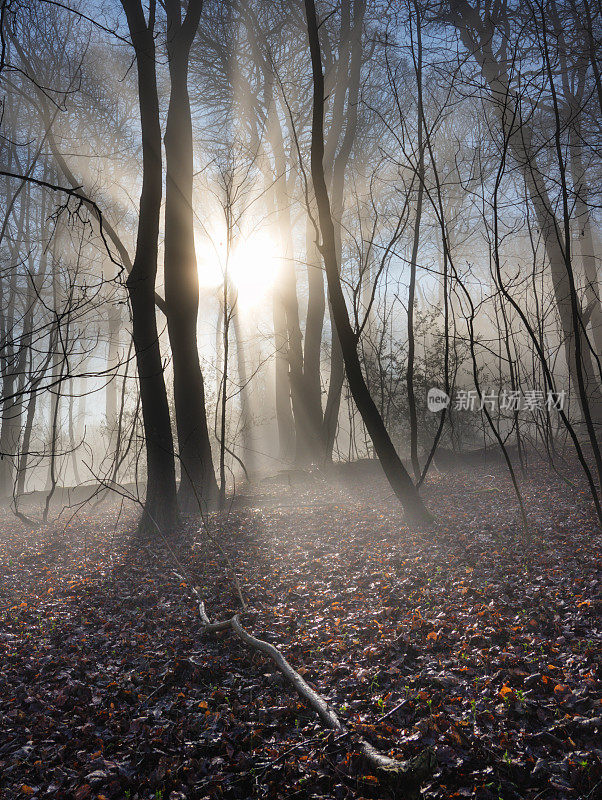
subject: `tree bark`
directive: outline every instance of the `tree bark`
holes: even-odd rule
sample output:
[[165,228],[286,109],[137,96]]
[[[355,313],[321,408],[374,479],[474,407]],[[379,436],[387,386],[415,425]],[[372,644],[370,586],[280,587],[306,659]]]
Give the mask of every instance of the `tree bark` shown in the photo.
[[[21,433],[22,395],[18,390],[18,380],[24,371],[27,348],[31,343],[27,334],[27,328],[31,329],[31,315],[28,308],[25,314],[21,341],[15,331],[18,294],[17,290],[18,268],[13,266],[7,288],[8,292],[6,297],[4,283],[0,279],[0,375],[2,383],[2,390],[0,438],[0,498],[4,499],[10,496],[13,490],[17,452]],[[28,185],[22,198],[15,242],[19,241],[23,235],[30,206]],[[10,248],[10,258],[13,265],[18,264],[18,246],[14,242]],[[14,195],[7,212],[3,227],[4,231],[14,207],[16,195]],[[22,185],[16,192],[21,193]],[[29,288],[28,297],[32,294]]]
[[251,397],[249,391],[249,380],[247,372],[246,349],[239,310],[235,307],[232,319],[236,347],[237,367],[241,416],[242,451],[243,451],[242,459],[249,476],[253,476],[257,471],[257,448],[254,433],[254,421],[252,411]]
[[163,533],[171,530],[177,525],[177,508],[174,452],[170,418],[155,312],[155,286],[157,267],[159,224],[162,190],[161,136],[156,74],[154,31],[155,3],[151,3],[148,25],[140,0],[121,0],[127,19],[130,34],[136,55],[140,115],[142,138],[143,174],[135,258],[126,283],[132,311],[133,338],[138,370],[147,460],[147,482],[145,503],[139,530],[153,531],[158,527]]
[[195,251],[192,199],[193,181],[193,146],[191,113],[188,89],[188,67],[190,50],[200,19],[202,0],[189,0],[186,15],[182,21],[180,0],[167,0],[167,44],[171,89],[165,137],[166,167],[165,240],[165,294],[170,342],[173,361],[175,411],[181,472],[178,499],[181,509],[189,514],[199,510],[199,501],[206,508],[215,502],[217,491],[207,420],[204,381],[199,360],[197,340],[197,325],[199,302],[199,284]]
[[[350,18],[351,0],[344,0],[342,10],[340,58],[341,68],[337,72],[337,84],[333,113],[333,128],[329,134],[328,151],[324,160],[327,174],[332,163],[332,216],[335,229],[336,258],[339,268],[342,262],[342,219],[344,208],[344,194],[345,176],[357,129],[359,92],[362,55],[362,28],[367,0],[353,0],[353,25]],[[329,297],[332,337],[330,376],[323,425],[324,461],[330,463],[337,431],[342,387],[345,373],[344,360],[341,345],[337,339],[338,335],[330,295]],[[344,112],[345,89],[348,89],[346,120]],[[336,146],[342,134],[344,121],[345,125],[343,137],[335,157]],[[343,68],[349,64],[348,71]]]
[[323,441],[322,434],[323,412],[322,407],[321,352],[322,336],[326,303],[325,298],[324,280],[321,257],[316,245],[314,228],[308,217],[306,228],[306,252],[308,291],[307,309],[305,325],[304,360],[305,399],[309,424],[310,439],[308,446],[312,461],[321,461],[323,457]]
[[275,404],[279,449],[279,461],[286,462],[293,460],[295,447],[295,430],[290,395],[290,386],[288,374],[289,368],[287,345],[288,339],[286,325],[286,318],[283,306],[277,292],[274,292],[273,301],[273,314],[275,357],[274,377],[275,383]]
[[410,267],[407,321],[408,349],[406,378],[410,431],[410,450],[411,460],[415,481],[421,480],[421,473],[418,455],[418,430],[414,383],[415,340],[414,329],[415,294],[418,252],[420,239],[420,230],[422,214],[425,170],[425,148],[423,140],[423,103],[422,80],[422,38],[420,12],[417,2],[413,2],[416,15],[416,25],[417,47],[415,54],[412,40],[412,47],[417,83],[417,120],[418,169],[417,174],[418,184],[415,219]]
[[108,309],[107,330],[107,371],[105,393],[105,414],[109,441],[112,441],[117,418],[117,372],[119,364],[119,356],[120,334],[122,324],[121,307],[115,304],[110,304]]
[[[598,358],[602,358],[602,305],[600,297],[600,288],[591,221],[591,212],[589,198],[589,190],[582,158],[581,134],[578,128],[571,127],[569,134],[570,165],[575,201],[575,220],[578,232],[578,239],[585,280],[585,298],[587,306],[587,315],[592,335],[595,352]],[[602,379],[599,373],[598,378]]]
[[355,746],[362,754],[370,771],[376,773],[381,783],[391,792],[393,797],[402,796],[408,800],[419,800],[421,784],[431,776],[436,766],[436,757],[432,750],[426,749],[409,761],[399,761],[380,752],[364,738],[349,731],[326,700],[307,683],[298,671],[293,668],[278,648],[266,641],[258,638],[249,632],[241,623],[237,614],[228,619],[212,622],[207,615],[203,601],[199,601],[198,606],[204,633],[215,633],[231,630],[251,651],[260,652],[270,658],[284,677],[297,692],[302,700],[319,718],[323,726],[336,732],[341,736],[349,737]]

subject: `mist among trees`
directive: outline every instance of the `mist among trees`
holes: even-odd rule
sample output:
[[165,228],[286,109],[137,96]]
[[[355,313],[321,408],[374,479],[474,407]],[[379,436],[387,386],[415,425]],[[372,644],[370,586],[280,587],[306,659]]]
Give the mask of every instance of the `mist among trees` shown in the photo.
[[[52,797],[413,797],[544,798],[593,798],[600,789],[600,752],[589,742],[599,727],[600,570],[595,561],[602,522],[602,218],[602,8],[597,0],[0,0],[0,493],[6,585],[1,594],[6,629],[26,625],[31,606],[53,601],[58,584],[94,586],[105,621],[141,604],[163,630],[166,663],[131,661],[126,682],[143,707],[124,716],[184,719],[193,726],[144,751],[162,756],[135,765],[130,741],[96,759],[96,780],[80,768],[10,766],[6,797]],[[266,732],[255,714],[277,702],[262,690],[233,716],[260,738],[213,751],[198,731],[210,722],[225,737],[223,701],[205,701],[207,686],[225,681],[228,696],[260,683],[266,657],[278,676],[270,691],[305,709],[301,724],[281,724],[266,762]],[[0,721],[18,744],[0,752],[0,767],[24,747],[42,747],[8,709]],[[538,739],[499,740],[501,727],[547,729]],[[80,668],[76,708],[93,683],[103,703],[109,690]],[[171,641],[184,620],[196,658]],[[82,722],[82,738],[105,735],[84,725],[111,726],[109,717]],[[466,707],[465,725],[446,706],[454,692]],[[22,675],[0,685],[12,694]],[[332,731],[324,746],[315,737],[321,729]],[[318,622],[338,619],[330,635]],[[194,739],[192,766],[184,756]],[[147,609],[145,579],[154,599]]]

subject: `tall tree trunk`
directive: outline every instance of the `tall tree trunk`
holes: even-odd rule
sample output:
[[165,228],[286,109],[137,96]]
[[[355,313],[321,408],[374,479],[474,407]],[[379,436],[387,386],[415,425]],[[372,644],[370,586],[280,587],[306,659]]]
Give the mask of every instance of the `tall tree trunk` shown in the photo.
[[[226,485],[226,466],[225,462],[227,426],[227,412],[229,369],[229,332],[232,310],[231,312],[229,295],[230,289],[227,267],[223,283],[223,295],[222,299],[223,309],[223,342],[222,346],[223,356],[223,362],[221,384],[221,390],[218,394],[219,408],[220,406],[219,475],[218,500],[220,511],[225,507]],[[230,233],[227,238],[230,239]]]
[[[31,279],[29,283],[27,297],[27,310],[24,323],[23,341],[22,345],[24,354],[23,369],[24,375],[27,363],[28,374],[24,376],[27,385],[28,397],[24,426],[16,466],[16,475],[15,498],[19,497],[24,493],[30,446],[37,400],[37,388],[44,379],[47,367],[50,363],[54,349],[55,326],[51,327],[48,336],[48,344],[45,360],[40,370],[34,370],[32,343],[33,325],[35,313],[48,264],[48,246],[42,246],[42,251],[39,258],[37,273],[33,267],[33,255],[29,256]],[[39,210],[39,217],[33,223],[42,234],[42,242],[48,225],[47,212],[47,195],[43,192]],[[20,402],[25,402],[23,396]]]
[[29,453],[37,400],[37,395],[34,387],[30,387],[30,393],[27,408],[25,421],[17,465],[17,476],[15,494],[17,498],[21,497],[24,493],[28,466]]
[[571,172],[575,199],[575,220],[578,232],[578,239],[585,280],[585,298],[587,306],[586,313],[591,329],[594,348],[598,358],[602,358],[602,305],[600,297],[600,289],[592,229],[589,196],[589,188],[587,182],[581,154],[581,136],[579,131],[572,128],[569,133],[570,157]]
[[[345,375],[345,369],[341,346],[338,337],[336,322],[329,294],[329,309],[331,325],[331,347],[329,381],[322,428],[323,451],[323,459],[325,463],[331,463],[333,456],[333,450],[337,432],[342,388]],[[340,263],[338,258],[336,264]]]
[[122,321],[120,306],[111,303],[108,309],[107,332],[107,370],[105,394],[105,417],[110,440],[112,440],[117,419],[117,374],[119,363],[120,332]]
[[52,308],[56,321],[57,335],[56,344],[52,352],[51,381],[54,387],[50,390],[49,405],[49,437],[47,445],[49,450],[49,459],[45,490],[48,494],[44,515],[44,522],[47,518],[50,503],[56,487],[57,475],[56,462],[58,445],[61,432],[61,409],[62,387],[69,334],[69,315],[66,316],[65,335],[61,322],[63,318],[59,304],[59,277],[57,253],[62,249],[60,245],[64,223],[59,219],[52,239],[51,250]]
[[[264,175],[267,183],[272,184],[273,190],[270,195],[273,202],[282,244],[283,257],[278,288],[274,293],[274,304],[282,307],[275,311],[275,324],[286,327],[286,340],[285,351],[289,369],[285,372],[283,364],[276,364],[276,403],[281,455],[292,449],[294,461],[300,465],[319,460],[320,448],[321,405],[316,413],[314,393],[308,389],[297,292],[297,282],[287,177],[287,158],[283,133],[274,95],[274,70],[271,58],[266,58],[261,43],[264,37],[251,7],[244,9],[243,13],[254,59],[264,76],[263,95],[267,114],[266,135],[274,158],[273,169],[267,166],[269,159],[265,159]],[[260,151],[262,147],[256,121],[248,119],[255,132],[254,146]],[[308,315],[315,296],[315,282],[310,284]],[[280,383],[285,376],[289,383],[287,391]],[[277,343],[277,360],[282,349]],[[293,431],[288,430],[292,423]]]
[[283,250],[282,266],[274,301],[281,303],[285,318],[287,341],[288,377],[290,384],[290,396],[294,426],[294,461],[298,464],[307,464],[318,459],[319,427],[315,427],[315,410],[309,407],[304,360],[303,338],[301,332],[297,286],[297,280],[289,200],[286,184],[287,162],[283,135],[272,92],[272,76],[269,72],[266,76],[265,89],[266,101],[269,107],[267,133],[274,159],[275,182],[273,196]]
[[416,52],[412,41],[412,52],[417,82],[417,127],[418,161],[417,174],[418,184],[415,219],[410,267],[407,321],[408,348],[406,380],[410,429],[410,450],[412,466],[416,482],[421,478],[421,472],[418,457],[418,430],[414,383],[415,340],[414,333],[414,319],[417,264],[423,203],[425,168],[425,148],[423,140],[423,102],[422,79],[422,37],[420,13],[418,4],[415,0],[414,7],[416,18]]
[[325,309],[325,296],[323,271],[320,254],[316,245],[314,228],[308,217],[306,225],[306,254],[308,289],[307,309],[305,325],[304,362],[305,399],[310,433],[309,449],[312,455],[310,461],[321,461],[323,457],[322,425],[323,421],[321,369],[321,348]]
[[[17,389],[18,377],[23,370],[25,352],[23,348],[27,339],[24,325],[23,338],[19,345],[15,327],[16,323],[18,270],[15,265],[18,261],[18,245],[10,247],[10,258],[13,265],[8,286],[5,288],[0,278],[0,372],[2,391],[0,426],[0,498],[4,499],[12,494],[15,470],[15,459],[20,436],[22,400]],[[23,236],[26,201],[22,197],[16,242]]]
[[[50,443],[49,464],[46,487],[47,495],[45,501],[42,518],[44,523],[47,521],[53,496],[54,496],[59,476],[57,465],[57,452],[61,427],[60,412],[60,404],[65,362],[65,357],[58,358],[58,346],[55,355],[52,373],[52,379],[56,384],[51,396],[50,411]],[[58,338],[62,340],[62,335]]]
[[279,447],[279,459],[283,462],[291,461],[294,457],[295,443],[295,430],[290,397],[288,350],[288,339],[285,312],[280,298],[277,292],[273,292],[273,313],[275,360],[274,374],[275,384],[275,405]]
[[151,531],[157,526],[163,531],[169,531],[177,525],[176,480],[172,431],[155,312],[155,290],[162,183],[161,136],[157,87],[154,38],[155,3],[151,2],[148,25],[140,0],[121,0],[127,19],[131,38],[136,54],[139,102],[142,137],[143,174],[135,258],[126,283],[131,304],[133,337],[138,370],[147,460],[147,483],[144,509],[139,529]]
[[[278,287],[276,291],[281,302],[286,323],[287,339],[288,372],[290,384],[290,393],[295,432],[295,449],[294,460],[298,463],[304,463],[311,460],[311,456],[308,452],[308,442],[310,437],[303,366],[303,350],[296,282],[296,274],[289,205],[282,188],[282,181],[278,181],[275,192],[278,217],[284,248],[283,266]],[[284,170],[284,159],[276,158],[276,171]]]
[[68,409],[68,428],[70,453],[71,457],[74,480],[76,486],[81,483],[77,459],[77,443],[75,434],[74,411],[75,400],[74,393],[74,379],[70,377],[69,384]]
[[[602,308],[591,224],[590,195],[586,172],[583,162],[583,134],[581,121],[586,102],[586,92],[588,69],[588,60],[583,53],[575,63],[571,57],[572,48],[568,45],[556,2],[552,0],[547,12],[553,27],[557,48],[564,100],[569,110],[568,130],[569,160],[574,202],[574,220],[576,224],[585,284],[584,292],[586,305],[583,315],[583,330],[590,324],[593,342],[586,336],[584,344],[590,356],[591,349],[597,367],[594,388],[599,390],[602,379],[602,369],[600,361],[602,357]],[[575,6],[569,18],[574,20]],[[586,4],[586,16],[590,13]],[[587,41],[589,51],[591,42]]]
[[197,325],[199,302],[199,284],[195,251],[192,199],[193,181],[193,147],[191,113],[188,89],[188,66],[190,49],[199,24],[203,0],[189,0],[186,15],[182,21],[180,0],[167,0],[167,43],[171,90],[165,137],[166,164],[165,245],[165,292],[169,336],[173,360],[175,413],[181,471],[178,498],[181,509],[188,513],[198,511],[200,502],[205,508],[215,502],[217,491],[207,420],[204,382],[199,360],[197,340]]
[[[337,265],[342,266],[342,220],[344,208],[344,196],[345,174],[355,139],[357,126],[360,79],[362,56],[362,28],[367,0],[353,0],[353,23],[350,28],[350,18],[351,0],[343,0],[342,13],[341,36],[345,38],[348,30],[349,42],[342,42],[341,46],[348,54],[349,72],[337,71],[337,91],[335,95],[333,115],[333,128],[329,136],[329,151],[327,155],[325,173],[332,162],[332,204],[331,215],[335,228],[335,242]],[[337,341],[338,331],[331,300],[329,295],[332,338],[330,377],[323,426],[324,461],[332,461],[332,453],[337,430],[342,386],[345,373],[344,360],[341,344]],[[345,120],[344,134],[338,152],[334,155],[343,127],[343,120]],[[345,89],[348,89],[346,116],[343,109]]]
[[324,172],[324,84],[318,28],[314,0],[305,0],[305,7],[311,56],[313,81],[313,106],[311,152],[311,174],[318,211],[319,223],[322,241],[321,249],[326,271],[330,299],[350,390],[390,484],[402,504],[409,519],[418,522],[428,522],[431,518],[398,455],[368,389],[362,372],[357,349],[357,336],[352,329],[341,284],[336,254],[335,233]]
[[248,379],[244,337],[238,307],[234,309],[232,320],[236,345],[237,368],[241,414],[241,430],[243,445],[243,462],[250,477],[257,472],[257,449],[254,434],[254,424],[249,393]]

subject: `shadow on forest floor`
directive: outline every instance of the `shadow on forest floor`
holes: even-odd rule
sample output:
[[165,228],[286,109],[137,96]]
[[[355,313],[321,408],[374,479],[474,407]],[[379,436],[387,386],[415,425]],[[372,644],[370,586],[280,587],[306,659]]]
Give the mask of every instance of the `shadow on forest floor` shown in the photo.
[[521,481],[532,528],[527,538],[521,529],[508,475],[496,465],[431,475],[423,495],[438,521],[430,530],[408,529],[398,504],[377,469],[365,464],[340,468],[337,477],[268,482],[241,490],[228,513],[208,519],[210,537],[191,522],[182,535],[169,541],[131,542],[137,510],[108,503],[36,530],[27,530],[8,513],[2,514],[0,534],[0,797],[4,798],[172,798],[382,798],[388,796],[341,739],[325,733],[267,660],[251,654],[227,634],[204,638],[189,586],[198,586],[213,619],[239,609],[230,569],[233,563],[251,612],[245,618],[249,628],[278,647],[311,685],[323,694],[346,722],[384,752],[406,759],[431,746],[437,751],[438,770],[423,792],[423,798],[595,798],[600,789],[602,712],[600,535],[585,490],[574,490],[541,467]]

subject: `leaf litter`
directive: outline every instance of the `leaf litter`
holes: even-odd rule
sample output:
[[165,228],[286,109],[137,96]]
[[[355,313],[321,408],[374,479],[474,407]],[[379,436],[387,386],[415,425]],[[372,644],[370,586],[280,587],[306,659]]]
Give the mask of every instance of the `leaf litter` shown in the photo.
[[[249,630],[278,647],[305,680],[330,703],[347,727],[393,758],[408,759],[431,747],[437,755],[437,770],[422,790],[422,798],[562,799],[602,797],[602,673],[601,644],[602,576],[599,532],[585,494],[571,489],[541,468],[522,481],[532,529],[526,535],[519,527],[506,474],[489,466],[487,476],[461,470],[431,477],[423,494],[438,520],[432,530],[410,530],[379,474],[352,471],[335,484],[316,479],[295,485],[263,484],[237,499],[230,512],[208,523],[237,572],[249,610],[241,616]],[[140,542],[132,538],[134,509],[118,520],[117,509],[106,506],[70,522],[27,531],[6,514],[0,521],[0,798],[175,800],[182,798],[381,798],[390,796],[345,738],[324,730],[268,660],[247,650],[229,633],[205,636],[190,587],[197,586],[214,620],[241,611],[229,564],[206,535],[192,526],[176,541]]]

